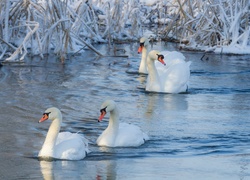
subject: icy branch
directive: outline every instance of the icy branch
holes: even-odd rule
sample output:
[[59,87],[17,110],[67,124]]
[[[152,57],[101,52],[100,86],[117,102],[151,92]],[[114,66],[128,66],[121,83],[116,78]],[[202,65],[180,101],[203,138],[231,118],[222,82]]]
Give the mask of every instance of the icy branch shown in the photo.
[[[25,26],[27,26],[27,28],[29,31],[29,32],[25,37],[22,43],[10,57],[5,60],[8,61],[13,61],[18,59],[18,55],[23,53],[23,54],[20,59],[21,60],[23,60],[25,56],[27,53],[26,43],[37,30],[39,28],[39,24],[36,22],[25,22]],[[22,52],[23,50],[24,52],[24,53]],[[32,28],[33,26],[33,30]]]

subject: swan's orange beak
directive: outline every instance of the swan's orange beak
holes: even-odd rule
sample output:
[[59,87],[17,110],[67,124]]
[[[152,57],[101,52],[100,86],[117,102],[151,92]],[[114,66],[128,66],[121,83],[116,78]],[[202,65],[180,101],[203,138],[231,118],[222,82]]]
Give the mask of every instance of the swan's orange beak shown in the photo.
[[104,117],[106,115],[106,111],[102,110],[101,109],[101,114],[98,120],[99,123]]
[[164,61],[164,56],[162,55],[158,55],[158,61],[161,62],[165,67],[166,63]]
[[145,46],[142,44],[141,43],[138,49],[138,54],[142,52],[142,48]]
[[48,113],[44,113],[43,116],[39,121],[39,123],[40,123],[48,119]]
[[138,49],[138,54],[141,53],[144,46],[144,43],[146,42],[140,42],[140,45]]

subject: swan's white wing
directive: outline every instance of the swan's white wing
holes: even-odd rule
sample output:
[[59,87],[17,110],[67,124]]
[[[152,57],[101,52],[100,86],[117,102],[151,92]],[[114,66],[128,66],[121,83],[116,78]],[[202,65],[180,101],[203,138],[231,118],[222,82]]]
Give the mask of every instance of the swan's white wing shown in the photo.
[[120,123],[119,128],[119,132],[116,139],[115,146],[128,146],[126,147],[135,146],[139,146],[146,142],[145,141],[149,139],[148,135],[141,130],[140,127],[130,124],[124,123]]
[[188,63],[181,63],[173,65],[171,67],[170,66],[164,75],[166,76],[163,78],[162,78],[164,85],[165,92],[166,91],[172,93],[177,93],[184,92],[186,91],[190,75],[189,65],[188,67],[187,64]]
[[166,64],[166,66],[162,67],[163,66],[159,67],[159,63],[156,65],[160,80],[163,87],[163,92],[172,93],[177,93],[184,92],[186,91],[190,75],[190,70],[189,65],[190,67],[191,62],[185,62],[185,57],[182,53],[175,51],[171,51],[173,52],[165,52],[161,53],[164,55],[164,60]]
[[56,142],[54,156],[55,158],[73,160],[79,160],[84,158],[89,151],[88,146],[88,140],[84,138],[84,137],[82,134],[66,132],[62,132],[58,134],[58,137]]

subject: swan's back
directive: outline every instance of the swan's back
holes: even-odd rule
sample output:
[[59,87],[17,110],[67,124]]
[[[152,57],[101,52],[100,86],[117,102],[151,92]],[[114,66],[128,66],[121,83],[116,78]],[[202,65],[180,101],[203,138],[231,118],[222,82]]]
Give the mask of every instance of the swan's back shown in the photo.
[[136,147],[141,145],[145,143],[145,141],[149,139],[148,135],[141,130],[140,127],[130,124],[124,123],[120,123],[119,126],[119,128],[116,134],[111,133],[106,130],[99,136],[97,140],[97,144],[100,146],[117,147]]
[[163,77],[164,86],[164,90],[168,92],[175,93],[185,92],[187,89],[190,75],[190,71],[189,67],[191,63],[192,62],[184,62],[176,64],[175,64],[171,66],[166,70],[165,75],[165,80]]
[[187,89],[190,76],[190,67],[191,61],[187,62],[185,61],[185,57],[182,53],[175,51],[170,52],[166,51],[165,52],[161,52],[164,56],[164,58],[166,65],[165,67],[161,65],[162,66],[158,65],[161,63],[157,62],[155,63],[157,63],[156,67],[160,77],[160,79],[162,86],[162,92],[173,93],[187,92],[186,91]]
[[120,123],[119,132],[116,139],[115,143],[115,147],[116,146],[120,147],[118,146],[134,147],[139,146],[145,143],[145,141],[149,139],[148,135],[141,130],[140,127],[136,126],[132,124],[122,123]]
[[88,146],[88,140],[84,138],[85,137],[81,134],[68,132],[62,132],[58,134],[58,137],[56,142],[55,149],[54,157],[58,159],[59,159],[78,160],[83,159],[89,151]]

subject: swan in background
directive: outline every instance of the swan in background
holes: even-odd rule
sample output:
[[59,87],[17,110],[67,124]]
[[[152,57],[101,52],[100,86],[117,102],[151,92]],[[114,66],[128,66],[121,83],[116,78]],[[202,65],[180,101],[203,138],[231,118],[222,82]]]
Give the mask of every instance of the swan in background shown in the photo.
[[[140,40],[140,45],[138,49],[138,54],[141,53],[142,53],[139,69],[139,73],[144,74],[148,74],[147,60],[147,56],[149,49],[149,38],[144,36]],[[156,69],[160,68],[161,70],[162,68],[162,66],[157,63],[154,65],[156,65]]]
[[148,74],[147,65],[147,61],[146,63],[147,58],[147,54],[149,43],[149,39],[145,37],[142,37],[140,40],[140,45],[138,49],[138,53],[142,53],[141,60],[139,68],[139,73]]
[[83,135],[76,133],[65,132],[61,132],[59,133],[62,121],[62,115],[60,110],[54,107],[50,108],[48,108],[43,115],[43,116],[39,121],[39,123],[43,122],[46,120],[52,120],[52,122],[50,126],[42,148],[39,153],[38,156],[39,159],[44,160],[60,159],[69,160],[79,160],[85,158],[86,154],[89,153],[88,146],[88,140],[85,139]]
[[119,147],[132,147],[139,146],[145,143],[145,141],[149,139],[148,135],[141,131],[141,129],[137,126],[131,124],[123,123],[119,123],[119,114],[118,109],[115,102],[112,100],[106,100],[102,105],[100,110],[101,114],[98,121],[99,123],[107,113],[110,112],[110,115],[108,127],[106,128],[98,138],[97,141],[98,146]]
[[[175,51],[169,52],[164,52],[164,55],[159,52],[160,51],[153,50],[148,53],[147,59],[148,75],[146,87],[146,91],[156,92],[171,93],[175,93],[186,92],[188,87],[188,83],[190,75],[190,70],[189,65],[190,67],[191,62],[186,62],[184,61],[185,57],[180,53]],[[159,60],[164,66],[156,68],[155,61]],[[165,62],[164,60],[165,57]]]
[[[147,56],[149,49],[149,38],[145,36],[140,39],[140,45],[138,49],[138,53],[142,53],[141,60],[139,68],[139,73],[148,74],[147,60]],[[165,51],[161,52],[165,57],[165,61],[167,66],[165,67],[164,67],[157,62],[155,62],[156,69],[163,69],[177,63],[183,62],[184,64],[185,60],[185,56],[181,53],[176,51]]]

